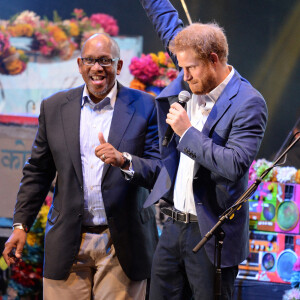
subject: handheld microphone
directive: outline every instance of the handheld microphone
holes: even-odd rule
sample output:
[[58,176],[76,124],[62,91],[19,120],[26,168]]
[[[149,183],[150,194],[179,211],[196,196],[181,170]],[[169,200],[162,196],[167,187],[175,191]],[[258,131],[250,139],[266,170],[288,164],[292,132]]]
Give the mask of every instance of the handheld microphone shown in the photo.
[[[178,96],[178,103],[183,107],[185,107],[185,105],[191,98],[191,96],[189,92],[185,90],[184,90],[180,92]],[[165,133],[165,135],[162,142],[162,145],[167,147],[172,139],[174,135],[174,132],[171,126],[169,125]]]

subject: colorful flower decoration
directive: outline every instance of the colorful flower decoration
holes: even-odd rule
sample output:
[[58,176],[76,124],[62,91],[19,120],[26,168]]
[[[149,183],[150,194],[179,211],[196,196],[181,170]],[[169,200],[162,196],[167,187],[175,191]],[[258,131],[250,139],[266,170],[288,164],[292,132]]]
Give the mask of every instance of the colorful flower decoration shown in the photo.
[[292,289],[285,291],[285,293],[283,296],[283,300],[299,300],[300,298],[300,257],[298,257],[293,267],[293,271],[294,271],[291,278],[291,285]]
[[12,75],[16,75],[22,73],[26,68],[26,66],[28,59],[23,50],[16,49],[15,47],[11,46],[9,39],[10,36],[6,33],[0,32],[0,72],[1,74]]
[[18,264],[12,265],[10,269],[10,277],[8,281],[8,286],[7,291],[8,299],[18,299],[22,297],[31,297],[41,295],[42,289],[42,278],[44,247],[44,237],[47,217],[52,200],[52,198],[48,196],[27,236],[26,243],[23,250],[22,261]]
[[[284,183],[295,183],[300,184],[300,171],[293,167],[288,166],[284,167],[276,166],[263,178],[263,181],[270,181]],[[260,177],[265,170],[272,166],[273,163],[270,162],[264,159],[260,159],[258,160],[253,162],[249,170],[249,181],[253,181]]]
[[[134,77],[130,85],[131,88],[139,89],[140,90],[149,92],[155,95],[177,77],[178,73],[174,64],[169,56],[167,52],[158,52],[157,56],[155,53],[146,54],[142,54],[140,58],[136,57],[133,58],[129,67],[130,72]],[[158,89],[153,89],[154,86]]]
[[108,15],[99,13],[93,14],[90,18],[85,16],[85,12],[81,9],[75,8],[72,14],[75,18],[68,20],[62,20],[55,10],[53,14],[53,22],[46,19],[41,20],[41,18],[33,12],[27,10],[13,17],[8,21],[1,21],[0,28],[0,73],[10,75],[14,75],[19,74],[25,70],[28,59],[26,52],[13,48],[10,42],[10,37],[28,37],[33,38],[27,55],[34,53],[39,54],[48,58],[54,57],[58,57],[64,61],[71,58],[75,50],[80,48],[84,40],[96,33],[100,33],[105,32],[112,36],[118,35],[119,29],[116,19]]
[[112,36],[117,36],[119,31],[118,24],[117,26],[117,21],[112,17],[106,14],[98,13],[99,14],[95,14],[91,15],[90,19],[92,27],[97,28],[97,27],[102,28],[107,33]]

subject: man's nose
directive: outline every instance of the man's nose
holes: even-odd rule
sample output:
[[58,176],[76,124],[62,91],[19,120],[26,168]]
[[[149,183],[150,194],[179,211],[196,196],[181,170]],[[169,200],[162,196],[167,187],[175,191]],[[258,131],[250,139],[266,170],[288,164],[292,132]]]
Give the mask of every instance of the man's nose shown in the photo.
[[95,62],[95,63],[92,67],[92,69],[96,70],[100,70],[98,69],[102,70],[105,69],[98,63],[100,62]]
[[187,71],[184,71],[184,81],[190,81],[192,78],[191,74]]

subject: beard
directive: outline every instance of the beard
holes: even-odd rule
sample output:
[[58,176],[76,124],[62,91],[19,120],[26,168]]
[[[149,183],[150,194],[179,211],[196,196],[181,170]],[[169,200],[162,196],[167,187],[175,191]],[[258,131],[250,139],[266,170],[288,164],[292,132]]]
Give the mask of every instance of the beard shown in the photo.
[[203,76],[203,77],[197,80],[193,80],[190,82],[188,82],[190,88],[193,93],[197,95],[203,95],[207,94],[215,88],[218,86],[217,80],[214,74],[211,70],[207,70]]
[[89,95],[92,101],[96,103],[100,101],[100,100],[105,98],[105,97],[110,91],[114,85],[114,83],[112,86],[106,85],[102,90],[98,91],[94,89],[92,85],[88,84],[87,83],[87,87],[89,94]]

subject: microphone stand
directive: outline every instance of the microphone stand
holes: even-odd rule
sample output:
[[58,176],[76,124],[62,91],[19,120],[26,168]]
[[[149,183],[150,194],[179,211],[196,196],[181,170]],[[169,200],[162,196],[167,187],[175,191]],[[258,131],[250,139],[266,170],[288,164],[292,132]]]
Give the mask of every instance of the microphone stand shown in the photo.
[[200,250],[213,235],[215,235],[216,242],[217,260],[217,264],[215,282],[215,299],[221,299],[221,253],[225,234],[221,227],[221,226],[225,221],[233,218],[235,211],[239,210],[244,202],[246,202],[250,197],[256,190],[263,179],[277,164],[292,147],[297,143],[300,138],[300,134],[275,161],[272,166],[267,169],[262,173],[260,177],[256,179],[254,183],[245,191],[235,203],[220,216],[218,221],[212,228],[202,239],[194,248],[193,251],[195,253]]

